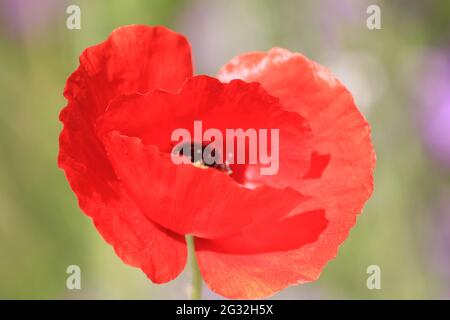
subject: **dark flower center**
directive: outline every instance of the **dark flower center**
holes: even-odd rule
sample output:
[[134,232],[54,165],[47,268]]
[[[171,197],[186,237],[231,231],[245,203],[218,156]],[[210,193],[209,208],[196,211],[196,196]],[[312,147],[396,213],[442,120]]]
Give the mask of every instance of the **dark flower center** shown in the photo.
[[213,168],[231,175],[232,171],[229,165],[225,163],[216,163],[216,156],[219,151],[215,149],[212,145],[202,145],[198,143],[187,143],[178,147],[174,152],[177,154],[185,156],[191,161],[193,165],[205,169],[209,168]]

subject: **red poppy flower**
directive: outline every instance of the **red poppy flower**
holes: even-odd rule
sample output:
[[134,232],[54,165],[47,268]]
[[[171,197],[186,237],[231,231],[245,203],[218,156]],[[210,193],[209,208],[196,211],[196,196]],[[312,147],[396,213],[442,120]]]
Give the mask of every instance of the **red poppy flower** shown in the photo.
[[[206,284],[217,293],[229,298],[255,298],[269,296],[288,286],[316,280],[328,261],[336,256],[339,245],[344,241],[373,189],[372,173],[375,162],[369,126],[356,107],[350,93],[328,70],[300,54],[277,48],[269,51],[245,54],[235,58],[221,69],[217,79],[206,76],[193,76],[190,46],[184,37],[162,27],[129,26],[116,29],[104,43],[85,49],[80,58],[80,66],[68,79],[64,94],[69,102],[59,116],[64,125],[60,138],[59,165],[64,171],[83,211],[92,218],[97,229],[125,263],[141,268],[154,283],[162,283],[172,280],[184,269],[187,256],[185,235],[194,235],[197,261]],[[231,128],[279,128],[279,172],[274,175],[262,175],[258,169],[261,165],[231,165],[231,173],[214,166],[207,169],[188,164],[175,165],[171,159],[171,132],[177,128],[185,128],[192,133],[194,120],[202,120],[204,129],[215,128],[221,131]]]

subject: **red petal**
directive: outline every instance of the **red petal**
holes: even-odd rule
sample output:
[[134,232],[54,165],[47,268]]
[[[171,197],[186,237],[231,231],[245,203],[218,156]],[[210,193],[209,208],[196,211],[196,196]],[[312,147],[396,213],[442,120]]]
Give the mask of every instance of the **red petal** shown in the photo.
[[311,154],[311,158],[310,167],[303,177],[303,179],[315,179],[320,178],[322,174],[328,165],[330,160],[330,154],[328,154],[322,155],[315,151]]
[[302,246],[295,250],[256,254],[236,254],[217,252],[212,243],[205,251],[198,252],[199,264],[206,282],[218,293],[232,298],[253,298],[271,295],[289,285],[317,279],[326,263],[336,256],[338,247],[346,238],[364,204],[373,191],[373,171],[375,163],[375,156],[370,138],[370,129],[367,122],[357,109],[350,93],[328,70],[299,54],[276,48],[267,53],[252,53],[240,56],[234,59],[219,72],[219,77],[223,82],[238,78],[248,81],[259,81],[271,95],[279,98],[286,110],[297,112],[306,118],[313,132],[314,151],[323,156],[330,155],[329,162],[325,169],[319,167],[324,163],[319,161],[312,170],[317,178],[299,180],[290,186],[314,198],[303,203],[292,213],[314,210],[325,210],[328,224],[317,241]]
[[139,267],[155,282],[166,282],[176,277],[183,270],[186,260],[186,248],[184,238],[158,226],[144,216],[121,187],[106,157],[104,149],[94,133],[94,123],[97,117],[103,113],[111,99],[120,94],[137,91],[148,92],[156,87],[175,92],[192,73],[192,69],[189,45],[184,37],[162,27],[129,26],[116,29],[105,42],[85,50],[80,58],[80,66],[67,81],[65,93],[69,105],[61,111],[60,119],[65,125],[60,137],[60,149],[58,164],[64,170],[72,188],[78,198],[81,209],[94,220],[95,225],[106,241],[113,245],[117,253],[126,263]]
[[285,215],[305,198],[291,189],[280,190],[263,186],[252,190],[238,186],[229,176],[215,169],[201,169],[189,164],[174,165],[169,154],[159,152],[155,146],[145,147],[138,138],[133,138],[119,135],[117,132],[113,132],[103,139],[113,166],[125,189],[148,217],[165,227],[179,234],[193,234],[200,237],[209,238],[215,238],[239,232],[243,226],[260,221],[275,221]]
[[164,27],[152,27],[137,25],[132,25],[119,28],[113,31],[106,41],[86,49],[80,57],[79,71],[81,78],[76,89],[68,83],[65,92],[66,99],[89,100],[89,106],[79,105],[85,114],[94,117],[102,114],[111,100],[119,95],[139,92],[144,93],[157,88],[172,92],[177,92],[187,78],[192,76],[191,48],[186,38]]
[[301,254],[300,250],[292,250],[316,241],[327,225],[324,211],[318,210],[297,215],[283,220],[261,229],[257,229],[229,239],[208,240],[196,239],[195,243],[197,260],[203,277],[209,288],[213,291],[225,297],[236,299],[250,299],[267,297],[281,290],[290,284],[297,284],[307,282],[315,279],[316,270],[311,262],[311,256]]
[[238,235],[230,237],[210,240],[208,239],[196,239],[196,247],[198,252],[205,251],[211,251],[242,255],[243,254],[249,254],[266,253],[278,251],[285,251],[298,248],[308,243],[315,242],[327,225],[327,221],[323,210],[317,210],[299,214],[294,216],[284,218],[280,220],[272,220],[270,224],[264,223],[254,223],[241,229]]
[[[225,85],[212,78],[202,76],[193,78],[186,83],[181,92],[175,95],[157,91],[142,95],[123,96],[113,102],[104,116],[97,124],[99,134],[104,137],[104,142],[115,171],[127,191],[146,214],[153,220],[175,232],[183,234],[191,233],[201,237],[214,238],[238,232],[243,226],[260,221],[275,222],[283,217],[305,198],[291,189],[278,189],[262,186],[253,190],[249,190],[238,185],[230,176],[213,169],[204,170],[190,165],[175,165],[170,158],[171,144],[170,140],[172,131],[178,128],[186,128],[192,132],[193,121],[201,118],[204,129],[215,128],[224,132],[226,128],[280,128],[280,143],[285,142],[285,150],[289,150],[294,156],[288,159],[295,163],[295,155],[305,163],[302,169],[293,168],[291,176],[295,177],[296,170],[299,179],[310,161],[302,152],[302,147],[310,139],[309,130],[305,125],[304,120],[296,114],[283,111],[276,100],[266,94],[259,85],[238,81]],[[112,130],[118,130],[121,135],[108,133]],[[127,136],[140,137],[134,139]]]
[[149,94],[141,98],[120,97],[110,105],[107,114],[108,119],[98,126],[105,132],[113,130],[119,131],[122,135],[140,137],[145,145],[155,144],[162,152],[170,152],[173,147],[170,137],[172,132],[178,128],[185,128],[194,136],[193,124],[195,120],[201,120],[204,131],[211,128],[220,130],[225,137],[225,129],[254,129],[258,131],[262,129],[279,129],[279,170],[277,174],[261,177],[261,164],[253,165],[232,165],[233,173],[233,178],[243,184],[250,183],[254,187],[262,183],[281,188],[291,185],[294,181],[302,178],[310,166],[311,140],[311,131],[306,121],[296,113],[284,111],[278,100],[269,95],[256,83],[247,84],[241,81],[234,81],[225,86],[215,79],[207,76],[196,76],[186,82],[181,92],[173,96],[162,93]]
[[68,107],[65,112],[67,122],[64,130],[60,138],[60,147],[59,164],[64,170],[72,188],[78,198],[80,207],[86,214],[92,218],[98,230],[107,242],[113,246],[117,254],[125,263],[141,268],[153,282],[160,283],[172,280],[183,270],[186,262],[187,252],[184,237],[175,234],[158,226],[144,216],[125,192],[113,174],[108,170],[109,164],[105,160],[97,141],[93,137],[84,119],[79,117],[76,107]]

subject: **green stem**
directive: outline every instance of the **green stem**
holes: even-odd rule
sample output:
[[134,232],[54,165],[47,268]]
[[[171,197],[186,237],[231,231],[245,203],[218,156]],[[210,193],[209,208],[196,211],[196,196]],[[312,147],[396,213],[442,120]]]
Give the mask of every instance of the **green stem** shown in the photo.
[[195,254],[195,250],[194,237],[190,235],[186,236],[186,237],[188,248],[188,256],[190,259],[192,274],[192,287],[191,296],[192,300],[200,300],[202,297],[202,279],[201,275],[196,258]]

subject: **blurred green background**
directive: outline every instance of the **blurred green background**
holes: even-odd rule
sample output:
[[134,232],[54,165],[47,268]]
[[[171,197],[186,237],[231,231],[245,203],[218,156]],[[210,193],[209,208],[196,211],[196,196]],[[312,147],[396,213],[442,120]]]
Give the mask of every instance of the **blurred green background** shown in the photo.
[[[236,54],[278,46],[302,53],[331,69],[353,92],[357,103],[371,124],[378,161],[375,176],[375,191],[336,259],[328,264],[319,280],[310,284],[290,288],[273,297],[287,299],[359,299],[450,298],[450,93],[450,1],[284,0],[194,0],[114,1],[0,0],[0,298],[31,298],[50,299],[111,298],[162,299],[187,298],[189,275],[186,271],[174,281],[165,285],[153,285],[141,271],[123,264],[96,231],[91,222],[79,209],[62,171],[57,168],[58,136],[62,127],[57,115],[65,103],[62,94],[66,79],[78,66],[78,57],[83,49],[104,40],[115,27],[128,24],[164,25],[187,36],[192,44],[196,73],[215,75],[218,69]],[[66,290],[66,267],[73,264],[81,266],[82,290]],[[382,30],[369,30],[366,26],[367,8],[372,3],[381,7]],[[380,265],[382,286],[381,290],[369,290],[366,285],[368,265]],[[81,7],[81,30],[68,30],[66,9],[72,3]],[[212,293],[205,291],[205,298],[216,298]]]

